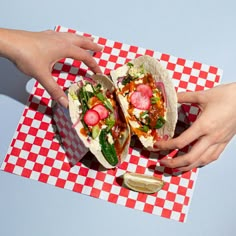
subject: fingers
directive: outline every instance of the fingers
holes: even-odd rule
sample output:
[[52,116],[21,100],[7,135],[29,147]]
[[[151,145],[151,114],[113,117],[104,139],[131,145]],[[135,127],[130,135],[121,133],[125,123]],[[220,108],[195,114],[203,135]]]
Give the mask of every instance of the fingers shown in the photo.
[[[89,50],[97,52],[102,50],[101,46],[93,42],[93,38],[89,37],[80,36],[75,34],[49,31],[47,34],[50,34],[50,37],[55,36],[54,41],[59,43],[59,49],[57,49],[57,53],[53,55],[51,62],[53,64],[61,58],[67,57],[72,58],[76,60],[84,62],[94,73],[102,73],[102,72],[96,61],[92,56],[87,50]],[[67,97],[64,92],[52,77],[50,72],[51,71],[39,71],[35,72],[37,79],[47,91],[53,99],[66,108],[68,105],[68,101]],[[42,68],[46,69],[47,65],[43,65]],[[50,66],[49,70],[51,70],[52,65]],[[57,41],[55,41],[56,37]],[[53,41],[48,41],[51,42]]]
[[[165,141],[159,141],[154,144],[155,148],[162,150],[179,149],[180,149],[191,143],[196,140],[203,135],[205,131],[204,127],[206,122],[203,117],[199,116],[197,120],[191,125],[191,127],[186,130],[179,136],[175,138]],[[177,94],[179,103],[193,103],[202,104],[203,100],[202,96],[204,92],[205,91],[200,91],[196,92],[181,92]]]
[[227,144],[226,143],[216,144],[210,146],[206,144],[205,145],[206,139],[202,139],[202,140],[198,142],[201,144],[195,144],[195,145],[190,152],[184,155],[176,157],[177,158],[171,159],[164,159],[160,161],[161,164],[172,169],[177,172],[184,172],[192,170],[194,168],[198,167],[202,167],[218,159],[220,155],[223,151]]
[[225,143],[221,144],[216,144],[208,148],[195,162],[191,163],[192,164],[181,168],[179,168],[179,171],[185,172],[197,167],[202,167],[212,162],[217,160],[225,148],[227,144]]
[[199,122],[197,121],[180,135],[178,137],[165,141],[159,141],[154,144],[155,148],[161,150],[182,149],[184,147],[196,140],[203,134],[201,128],[200,124],[199,126],[200,120],[202,118],[199,118]]
[[95,40],[91,37],[87,37],[78,35],[73,33],[63,32],[53,32],[56,33],[58,37],[60,36],[61,41],[64,42],[64,46],[62,48],[60,52],[60,58],[63,54],[63,58],[66,57],[75,59],[83,62],[95,73],[102,73],[101,69],[100,68],[95,60],[89,51],[97,52],[102,51],[103,47],[92,41]]
[[80,36],[76,35],[78,39],[75,43],[75,45],[86,50],[90,50],[96,52],[98,52],[102,50],[104,48],[93,41],[94,39],[92,37],[88,37]]
[[94,39],[95,38],[91,37],[84,36],[69,32],[58,32],[51,30],[44,30],[46,31],[41,32],[50,36],[51,39],[54,35],[54,37],[68,43],[68,44],[72,44],[87,50],[97,51],[101,51],[103,47],[94,42],[93,43]]
[[103,47],[94,42],[94,38],[90,37],[83,36],[75,34],[67,33],[62,33],[64,34],[71,39],[73,45],[74,45],[81,48],[86,50],[90,50],[96,52],[102,51]]
[[209,145],[209,142],[207,138],[205,137],[203,137],[198,140],[192,148],[191,151],[184,155],[171,159],[164,159],[160,161],[160,163],[168,167],[173,168],[178,168],[191,165],[193,163],[204,153]]
[[70,57],[80,61],[82,61],[95,73],[102,73],[101,69],[100,68],[95,60],[91,55],[90,53],[78,47],[74,46],[72,46],[70,50]]
[[203,91],[200,91],[196,92],[181,92],[177,94],[179,104],[180,103],[199,103],[197,104],[201,103],[201,100]]
[[208,149],[207,150],[201,157],[200,164],[199,162],[198,166],[204,166],[218,159],[220,155],[224,150],[227,144],[228,143],[219,143],[221,144],[216,144],[212,146]]
[[41,85],[45,88],[52,98],[61,105],[66,108],[68,107],[68,99],[64,92],[52,77],[51,74],[44,74],[37,78],[37,79]]

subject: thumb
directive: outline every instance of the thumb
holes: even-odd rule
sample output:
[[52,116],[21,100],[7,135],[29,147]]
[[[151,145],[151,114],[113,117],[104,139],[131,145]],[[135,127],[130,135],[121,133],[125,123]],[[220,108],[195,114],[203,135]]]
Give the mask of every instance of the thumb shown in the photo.
[[53,99],[58,103],[64,107],[67,108],[68,106],[68,99],[65,93],[64,92],[56,82],[53,78],[51,74],[51,73],[43,75],[42,75],[38,78],[36,78],[38,81],[46,90],[52,98]]

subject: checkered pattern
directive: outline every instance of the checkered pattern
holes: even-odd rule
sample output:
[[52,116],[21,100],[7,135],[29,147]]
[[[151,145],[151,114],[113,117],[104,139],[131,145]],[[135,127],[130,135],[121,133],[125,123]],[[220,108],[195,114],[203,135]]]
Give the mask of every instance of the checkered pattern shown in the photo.
[[[1,166],[2,170],[52,185],[88,195],[130,208],[176,220],[181,222],[185,222],[198,173],[197,169],[178,175],[172,173],[170,169],[159,165],[159,158],[170,158],[188,152],[190,146],[180,150],[175,150],[168,154],[150,152],[143,149],[141,144],[135,137],[132,140],[127,159],[117,168],[109,170],[104,170],[93,155],[84,148],[78,151],[78,157],[85,155],[79,162],[74,161],[74,157],[66,154],[57,137],[61,130],[56,130],[55,121],[59,122],[66,113],[58,111],[56,120],[52,120],[52,102],[46,91],[36,82],[31,95],[22,115],[5,159]],[[103,52],[95,53],[94,57],[105,74],[140,55],[149,55],[159,60],[172,76],[176,91],[195,91],[210,88],[218,83],[223,72],[215,67],[142,48],[117,42],[100,37],[93,36],[98,43],[104,47]],[[162,190],[154,194],[144,194],[131,191],[123,186],[122,175],[126,172],[134,172],[154,175],[164,180],[165,184]],[[78,76],[91,73],[83,63],[67,58],[57,63],[52,71],[53,77],[64,90],[73,82],[78,81]],[[184,105],[181,110],[179,118],[183,121],[194,121],[198,113],[198,107]],[[87,36],[87,34],[58,26],[55,31],[76,33]],[[64,138],[71,135],[72,139],[68,142],[68,146],[73,143],[73,147],[82,147],[73,139],[73,135],[69,131]]]
[[53,109],[53,120],[55,121],[59,136],[57,136],[57,137],[63,146],[64,149],[67,157],[72,166],[79,162],[83,157],[89,150],[84,145],[82,141],[77,134],[74,128],[72,127],[73,125],[69,115],[69,111],[66,109],[57,105],[54,105],[52,111]]

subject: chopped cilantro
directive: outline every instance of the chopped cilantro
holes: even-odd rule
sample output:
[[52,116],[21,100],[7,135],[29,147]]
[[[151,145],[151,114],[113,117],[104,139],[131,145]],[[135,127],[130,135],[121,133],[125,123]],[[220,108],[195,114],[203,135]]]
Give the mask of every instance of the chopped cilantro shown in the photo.
[[155,128],[158,129],[162,127],[163,127],[163,126],[165,123],[165,119],[163,117],[159,117],[156,124]]
[[129,63],[128,61],[127,66],[132,67],[134,66],[134,64],[130,62]]
[[139,128],[139,129],[144,132],[148,132],[149,131],[149,127],[145,125],[144,125]]
[[155,104],[161,99],[159,97],[151,97],[151,104]]

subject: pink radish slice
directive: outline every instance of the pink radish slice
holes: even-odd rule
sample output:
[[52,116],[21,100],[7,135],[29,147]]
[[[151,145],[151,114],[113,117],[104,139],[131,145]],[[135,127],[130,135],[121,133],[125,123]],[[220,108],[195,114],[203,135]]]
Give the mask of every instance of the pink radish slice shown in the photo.
[[109,113],[108,110],[103,106],[105,105],[99,104],[95,105],[93,108],[92,106],[92,110],[98,111],[97,112],[99,115],[100,119],[104,119],[108,117]]
[[100,118],[99,113],[96,111],[91,109],[85,112],[87,113],[84,114],[84,118],[83,118],[85,123],[89,126],[94,126],[99,122]]
[[142,110],[147,110],[149,109],[151,104],[150,97],[138,91],[134,91],[136,92],[133,92],[130,98],[131,104],[136,108]]
[[91,78],[85,77],[83,78],[85,82],[86,81],[94,85],[95,84],[97,83]]
[[141,92],[142,94],[148,96],[148,97],[152,97],[153,93],[152,94],[152,90],[150,86],[146,84],[141,84],[137,86],[137,91]]

